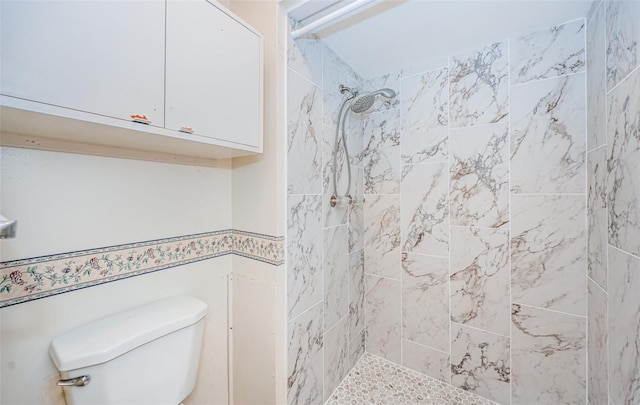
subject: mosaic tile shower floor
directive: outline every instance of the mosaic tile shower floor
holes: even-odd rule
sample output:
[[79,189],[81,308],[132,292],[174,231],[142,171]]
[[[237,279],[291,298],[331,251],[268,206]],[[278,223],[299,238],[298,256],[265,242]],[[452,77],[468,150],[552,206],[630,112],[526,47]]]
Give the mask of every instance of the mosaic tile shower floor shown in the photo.
[[326,405],[369,404],[383,405],[400,404],[475,405],[496,405],[496,403],[476,395],[383,359],[373,355],[365,353],[327,401]]

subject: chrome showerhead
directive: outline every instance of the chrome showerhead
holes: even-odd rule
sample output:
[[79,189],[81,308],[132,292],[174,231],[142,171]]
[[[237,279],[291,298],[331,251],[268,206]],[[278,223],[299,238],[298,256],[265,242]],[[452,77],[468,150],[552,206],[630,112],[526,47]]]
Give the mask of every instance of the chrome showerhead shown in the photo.
[[375,101],[375,96],[380,95],[388,99],[396,98],[396,92],[393,90],[388,88],[384,88],[370,93],[366,93],[356,96],[350,108],[352,112],[357,113],[361,113],[366,111],[372,107]]

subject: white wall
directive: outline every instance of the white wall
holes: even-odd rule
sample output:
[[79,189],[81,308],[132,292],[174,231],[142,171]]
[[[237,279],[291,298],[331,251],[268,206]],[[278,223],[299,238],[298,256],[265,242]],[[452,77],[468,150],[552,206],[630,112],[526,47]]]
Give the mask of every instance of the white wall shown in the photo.
[[[19,222],[17,238],[0,242],[1,261],[112,245],[231,228],[231,178],[230,161],[220,161],[217,168],[178,165],[113,158],[1,147],[0,199],[2,214]],[[191,403],[227,403],[226,298],[226,276],[231,270],[231,255],[195,263],[0,309],[1,404],[63,404],[62,392],[54,385],[58,375],[48,355],[48,346],[51,339],[62,332],[109,314],[168,296],[186,293],[204,300],[210,305],[200,375]]]
[[[284,236],[285,169],[284,165],[286,149],[285,133],[284,86],[285,51],[281,41],[284,17],[277,0],[230,0],[230,9],[258,30],[264,34],[264,98],[264,154],[233,159],[233,228],[277,236]],[[268,288],[275,287],[275,301],[256,301],[257,297],[253,297],[252,305],[234,306],[234,316],[237,320],[260,316],[262,307],[275,305],[276,313],[274,329],[275,339],[276,377],[272,379],[272,370],[268,367],[257,368],[257,364],[269,365],[264,357],[262,364],[252,360],[255,353],[261,353],[265,356],[273,356],[273,348],[270,341],[254,339],[234,339],[234,401],[238,404],[255,403],[255,398],[261,398],[260,405],[276,402],[280,404],[286,402],[286,302],[286,290],[285,265],[275,266],[237,256],[233,258],[233,273],[259,281],[254,286],[261,286],[264,293],[259,296],[269,299]],[[272,385],[254,385],[255,380],[265,381],[275,382],[275,399]],[[242,345],[264,345],[259,351]],[[242,388],[252,386],[252,393]]]

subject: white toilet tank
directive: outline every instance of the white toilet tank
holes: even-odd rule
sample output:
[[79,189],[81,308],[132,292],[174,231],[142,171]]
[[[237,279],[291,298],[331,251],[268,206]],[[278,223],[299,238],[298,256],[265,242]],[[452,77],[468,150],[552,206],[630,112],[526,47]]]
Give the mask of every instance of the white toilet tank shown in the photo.
[[75,382],[78,386],[64,386],[68,405],[99,404],[156,405],[160,404],[177,405],[193,391],[196,380],[207,305],[198,299],[188,296],[178,296],[142,306],[101,319],[65,333],[53,339],[50,348],[50,354],[61,375],[62,381],[71,384]]

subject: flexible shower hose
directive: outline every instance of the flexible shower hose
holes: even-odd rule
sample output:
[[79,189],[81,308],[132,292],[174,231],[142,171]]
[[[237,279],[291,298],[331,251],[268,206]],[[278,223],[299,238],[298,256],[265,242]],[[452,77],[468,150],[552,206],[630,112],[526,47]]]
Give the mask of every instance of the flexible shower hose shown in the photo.
[[337,174],[338,170],[337,163],[337,157],[340,140],[342,141],[347,167],[348,178],[347,187],[344,197],[349,197],[351,182],[351,163],[346,140],[345,129],[346,120],[349,112],[344,113],[346,104],[354,98],[352,95],[343,101],[340,108],[335,133],[335,138],[333,152],[333,195],[336,199],[339,198],[337,188]]

